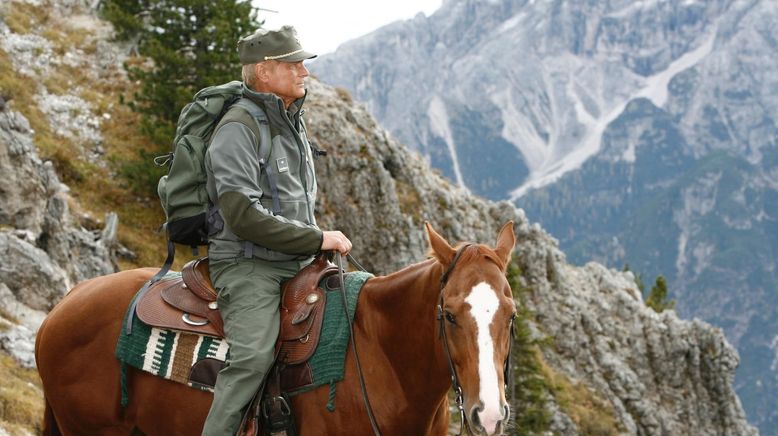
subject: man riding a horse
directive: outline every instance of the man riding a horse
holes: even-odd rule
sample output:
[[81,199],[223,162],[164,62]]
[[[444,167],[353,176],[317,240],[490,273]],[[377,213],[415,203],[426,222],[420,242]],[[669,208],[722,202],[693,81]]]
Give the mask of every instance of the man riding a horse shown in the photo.
[[[334,250],[347,255],[353,245],[341,231],[322,231],[317,227],[313,212],[317,189],[312,149],[307,139],[301,108],[306,96],[305,79],[309,74],[303,62],[316,56],[302,49],[293,27],[285,26],[278,30],[260,30],[238,41],[239,58],[242,64],[243,88],[242,104],[233,105],[216,128],[205,159],[208,197],[214,205],[218,232],[209,237],[210,276],[218,295],[218,305],[224,321],[224,332],[230,347],[230,363],[218,375],[212,405],[203,430],[204,435],[236,434],[240,424],[242,411],[256,393],[273,362],[274,345],[279,331],[280,282],[291,278],[321,250]],[[256,138],[240,116],[247,108],[264,111],[270,126],[272,146],[266,169],[261,169],[258,159],[260,138]]]
[[[314,56],[302,49],[291,26],[272,31],[261,31],[239,40],[238,49],[243,68],[242,98],[232,105],[217,126],[205,158],[208,197],[213,204],[209,219],[209,273],[218,294],[208,301],[206,310],[219,309],[229,349],[227,365],[218,375],[213,394],[117,359],[122,339],[130,336],[122,321],[142,312],[133,305],[159,268],[138,268],[79,282],[51,311],[38,330],[35,354],[45,396],[44,435],[113,435],[144,434],[150,436],[226,435],[238,432],[243,411],[261,387],[272,364],[280,320],[281,282],[292,278],[322,250],[348,254],[352,244],[342,232],[318,230],[313,215],[316,186],[312,154],[301,115],[308,72],[302,62]],[[287,406],[295,411],[293,424],[300,436],[373,434],[446,436],[449,429],[449,393],[453,386],[461,423],[477,436],[504,434],[511,416],[505,388],[509,381],[511,334],[516,308],[506,274],[516,240],[510,220],[499,230],[495,245],[467,244],[452,246],[426,223],[431,258],[390,274],[367,279],[352,306],[352,325],[343,342],[351,342],[353,352],[340,355],[340,375],[315,388],[294,393]],[[208,338],[189,333],[180,354],[166,355],[167,344],[175,344],[176,327],[152,324],[157,331],[134,356],[156,365],[210,360],[194,350],[223,332],[210,331]],[[262,142],[248,125],[261,117],[273,140],[270,154],[260,153]],[[186,365],[181,373],[191,381],[195,371]],[[153,289],[165,293],[172,279]],[[170,312],[178,324],[182,318],[179,312]],[[292,338],[308,344],[309,335]],[[365,371],[360,370],[357,342]],[[336,281],[345,292],[344,279]]]

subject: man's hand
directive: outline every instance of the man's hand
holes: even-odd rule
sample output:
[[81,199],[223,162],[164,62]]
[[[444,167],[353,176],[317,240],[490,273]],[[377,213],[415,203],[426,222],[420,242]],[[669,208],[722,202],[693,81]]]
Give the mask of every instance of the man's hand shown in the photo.
[[323,240],[321,248],[322,251],[334,250],[346,256],[350,251],[352,247],[351,241],[340,231],[323,231]]

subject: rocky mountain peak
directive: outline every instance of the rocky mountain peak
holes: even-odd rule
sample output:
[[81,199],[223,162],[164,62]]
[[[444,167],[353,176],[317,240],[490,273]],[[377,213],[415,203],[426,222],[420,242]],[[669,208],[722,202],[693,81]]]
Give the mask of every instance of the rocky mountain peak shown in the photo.
[[350,90],[395,137],[423,155],[454,184],[474,194],[495,200],[509,200],[559,239],[560,246],[574,264],[584,264],[592,259],[617,269],[629,265],[649,281],[663,275],[683,317],[697,317],[722,327],[744,360],[736,383],[750,417],[765,431],[776,435],[778,414],[772,406],[778,399],[776,339],[778,332],[776,253],[778,246],[775,164],[778,160],[778,96],[775,76],[778,6],[769,0],[525,1],[450,1],[426,19],[395,22],[314,61],[310,69],[323,81]]

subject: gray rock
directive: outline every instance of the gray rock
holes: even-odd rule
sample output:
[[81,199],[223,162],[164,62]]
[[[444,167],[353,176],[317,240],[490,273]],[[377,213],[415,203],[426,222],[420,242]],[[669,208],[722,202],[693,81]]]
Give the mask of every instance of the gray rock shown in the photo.
[[[494,203],[473,196],[451,184],[430,169],[423,157],[399,144],[368,115],[365,107],[343,98],[337,90],[314,80],[310,81],[307,118],[310,136],[330,154],[316,163],[321,197],[318,209],[321,227],[342,229],[354,242],[353,254],[375,273],[386,273],[423,259],[426,249],[423,221],[428,219],[444,236],[455,241],[472,240],[492,243],[498,229],[507,219],[513,219],[518,241],[515,254],[531,293],[526,304],[539,322],[530,329],[554,343],[543,350],[545,360],[558,372],[583,384],[612,407],[618,423],[630,434],[756,434],[756,430],[748,425],[739,400],[731,385],[739,361],[737,353],[727,342],[721,330],[699,321],[682,321],[672,311],[659,314],[646,307],[631,272],[617,272],[594,262],[579,268],[568,264],[556,241],[537,223],[530,223],[523,211],[506,202]],[[546,406],[552,418],[550,431],[556,434],[579,434],[575,423],[550,397]]]
[[5,261],[0,264],[0,282],[4,283],[13,293],[18,301],[36,310],[49,311],[73,283],[69,278],[67,272],[53,261],[48,253],[32,244],[16,237],[8,232],[0,232],[0,252]]
[[40,233],[43,225],[45,208],[50,185],[48,171],[43,167],[32,142],[32,134],[28,121],[20,113],[9,110],[0,112],[0,171],[3,175],[4,180],[0,187],[0,224],[10,225],[16,228],[29,230],[36,234]]

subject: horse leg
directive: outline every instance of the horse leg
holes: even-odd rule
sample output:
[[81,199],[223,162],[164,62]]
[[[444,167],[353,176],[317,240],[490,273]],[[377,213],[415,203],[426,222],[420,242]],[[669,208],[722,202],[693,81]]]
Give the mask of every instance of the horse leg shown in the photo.
[[[114,352],[121,327],[122,318],[134,293],[151,274],[146,271],[140,273],[136,271],[105,276],[78,285],[53,309],[39,329],[36,344],[37,363],[48,407],[48,422],[57,426],[60,433],[65,435],[80,434],[100,435],[129,434],[133,428],[132,411],[123,410],[120,405],[120,368]],[[55,426],[48,427],[53,433]]]
[[431,436],[434,435],[439,435],[444,436],[448,434],[448,430],[450,417],[448,398],[445,396],[439,405],[427,434]]
[[44,417],[44,421],[43,436],[61,436],[62,434],[59,429],[51,407],[47,399],[44,396],[45,406]]

